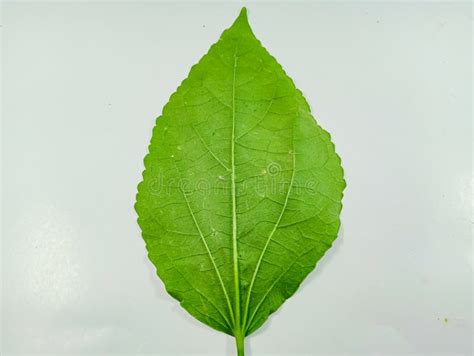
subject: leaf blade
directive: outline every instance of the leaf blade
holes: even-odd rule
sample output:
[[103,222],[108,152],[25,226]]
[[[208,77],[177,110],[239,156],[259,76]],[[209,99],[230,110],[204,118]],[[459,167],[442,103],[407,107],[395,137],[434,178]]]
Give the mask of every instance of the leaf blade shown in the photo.
[[240,338],[257,330],[265,321],[298,287],[337,236],[342,195],[345,184],[339,158],[327,132],[317,125],[303,96],[277,62],[263,47],[253,34],[244,9],[234,23],[190,72],[166,105],[156,123],[145,164],[143,179],[138,188],[136,208],[149,255],[168,291],[194,317],[215,329]]

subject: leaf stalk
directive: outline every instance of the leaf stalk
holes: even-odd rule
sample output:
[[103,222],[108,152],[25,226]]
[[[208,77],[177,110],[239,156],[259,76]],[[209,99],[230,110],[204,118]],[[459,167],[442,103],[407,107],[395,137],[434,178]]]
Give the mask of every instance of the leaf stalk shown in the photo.
[[245,343],[244,341],[245,337],[243,333],[239,331],[235,335],[236,344],[237,352],[237,356],[245,356]]

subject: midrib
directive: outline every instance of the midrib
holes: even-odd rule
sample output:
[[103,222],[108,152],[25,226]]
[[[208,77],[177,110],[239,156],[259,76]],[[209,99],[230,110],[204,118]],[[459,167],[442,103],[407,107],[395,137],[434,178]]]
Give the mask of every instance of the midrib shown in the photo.
[[240,283],[238,259],[237,234],[237,219],[236,198],[235,153],[235,131],[236,127],[235,118],[235,83],[237,63],[237,48],[234,53],[233,79],[232,84],[232,126],[231,149],[231,178],[232,200],[232,229],[233,251],[233,268],[234,278],[235,300],[235,306],[234,313],[235,319],[234,330],[234,335],[236,336],[242,332],[241,327],[240,294]]

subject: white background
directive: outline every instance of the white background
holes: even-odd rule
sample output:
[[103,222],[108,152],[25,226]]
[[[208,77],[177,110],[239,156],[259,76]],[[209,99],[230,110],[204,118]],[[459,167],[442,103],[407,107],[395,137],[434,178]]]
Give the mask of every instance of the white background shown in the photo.
[[[3,106],[2,355],[31,354],[132,355],[145,354],[174,355],[193,354],[234,355],[233,339],[213,331],[190,317],[168,296],[148,259],[132,207],[155,117],[192,66],[237,16],[242,4],[167,4],[148,2],[60,3],[8,3],[3,6]],[[247,3],[250,21],[256,34],[305,94],[319,123],[331,133],[342,158],[347,180],[340,238],[297,293],[258,333],[248,339],[249,355],[472,355],[472,308],[471,161],[471,37],[472,16],[470,3],[306,3],[291,4]]]

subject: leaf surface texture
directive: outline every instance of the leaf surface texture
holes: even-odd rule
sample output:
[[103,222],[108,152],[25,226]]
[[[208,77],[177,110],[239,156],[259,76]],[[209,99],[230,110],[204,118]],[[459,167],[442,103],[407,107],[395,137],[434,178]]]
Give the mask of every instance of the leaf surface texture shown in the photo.
[[157,119],[137,196],[136,209],[149,257],[168,291],[194,317],[213,328],[231,335],[253,333],[293,293],[334,241],[339,229],[342,194],[345,184],[340,160],[328,133],[317,125],[303,96],[280,66],[255,37],[248,23],[245,8],[233,25],[223,33],[219,40],[190,72],[166,105],[161,116]]

